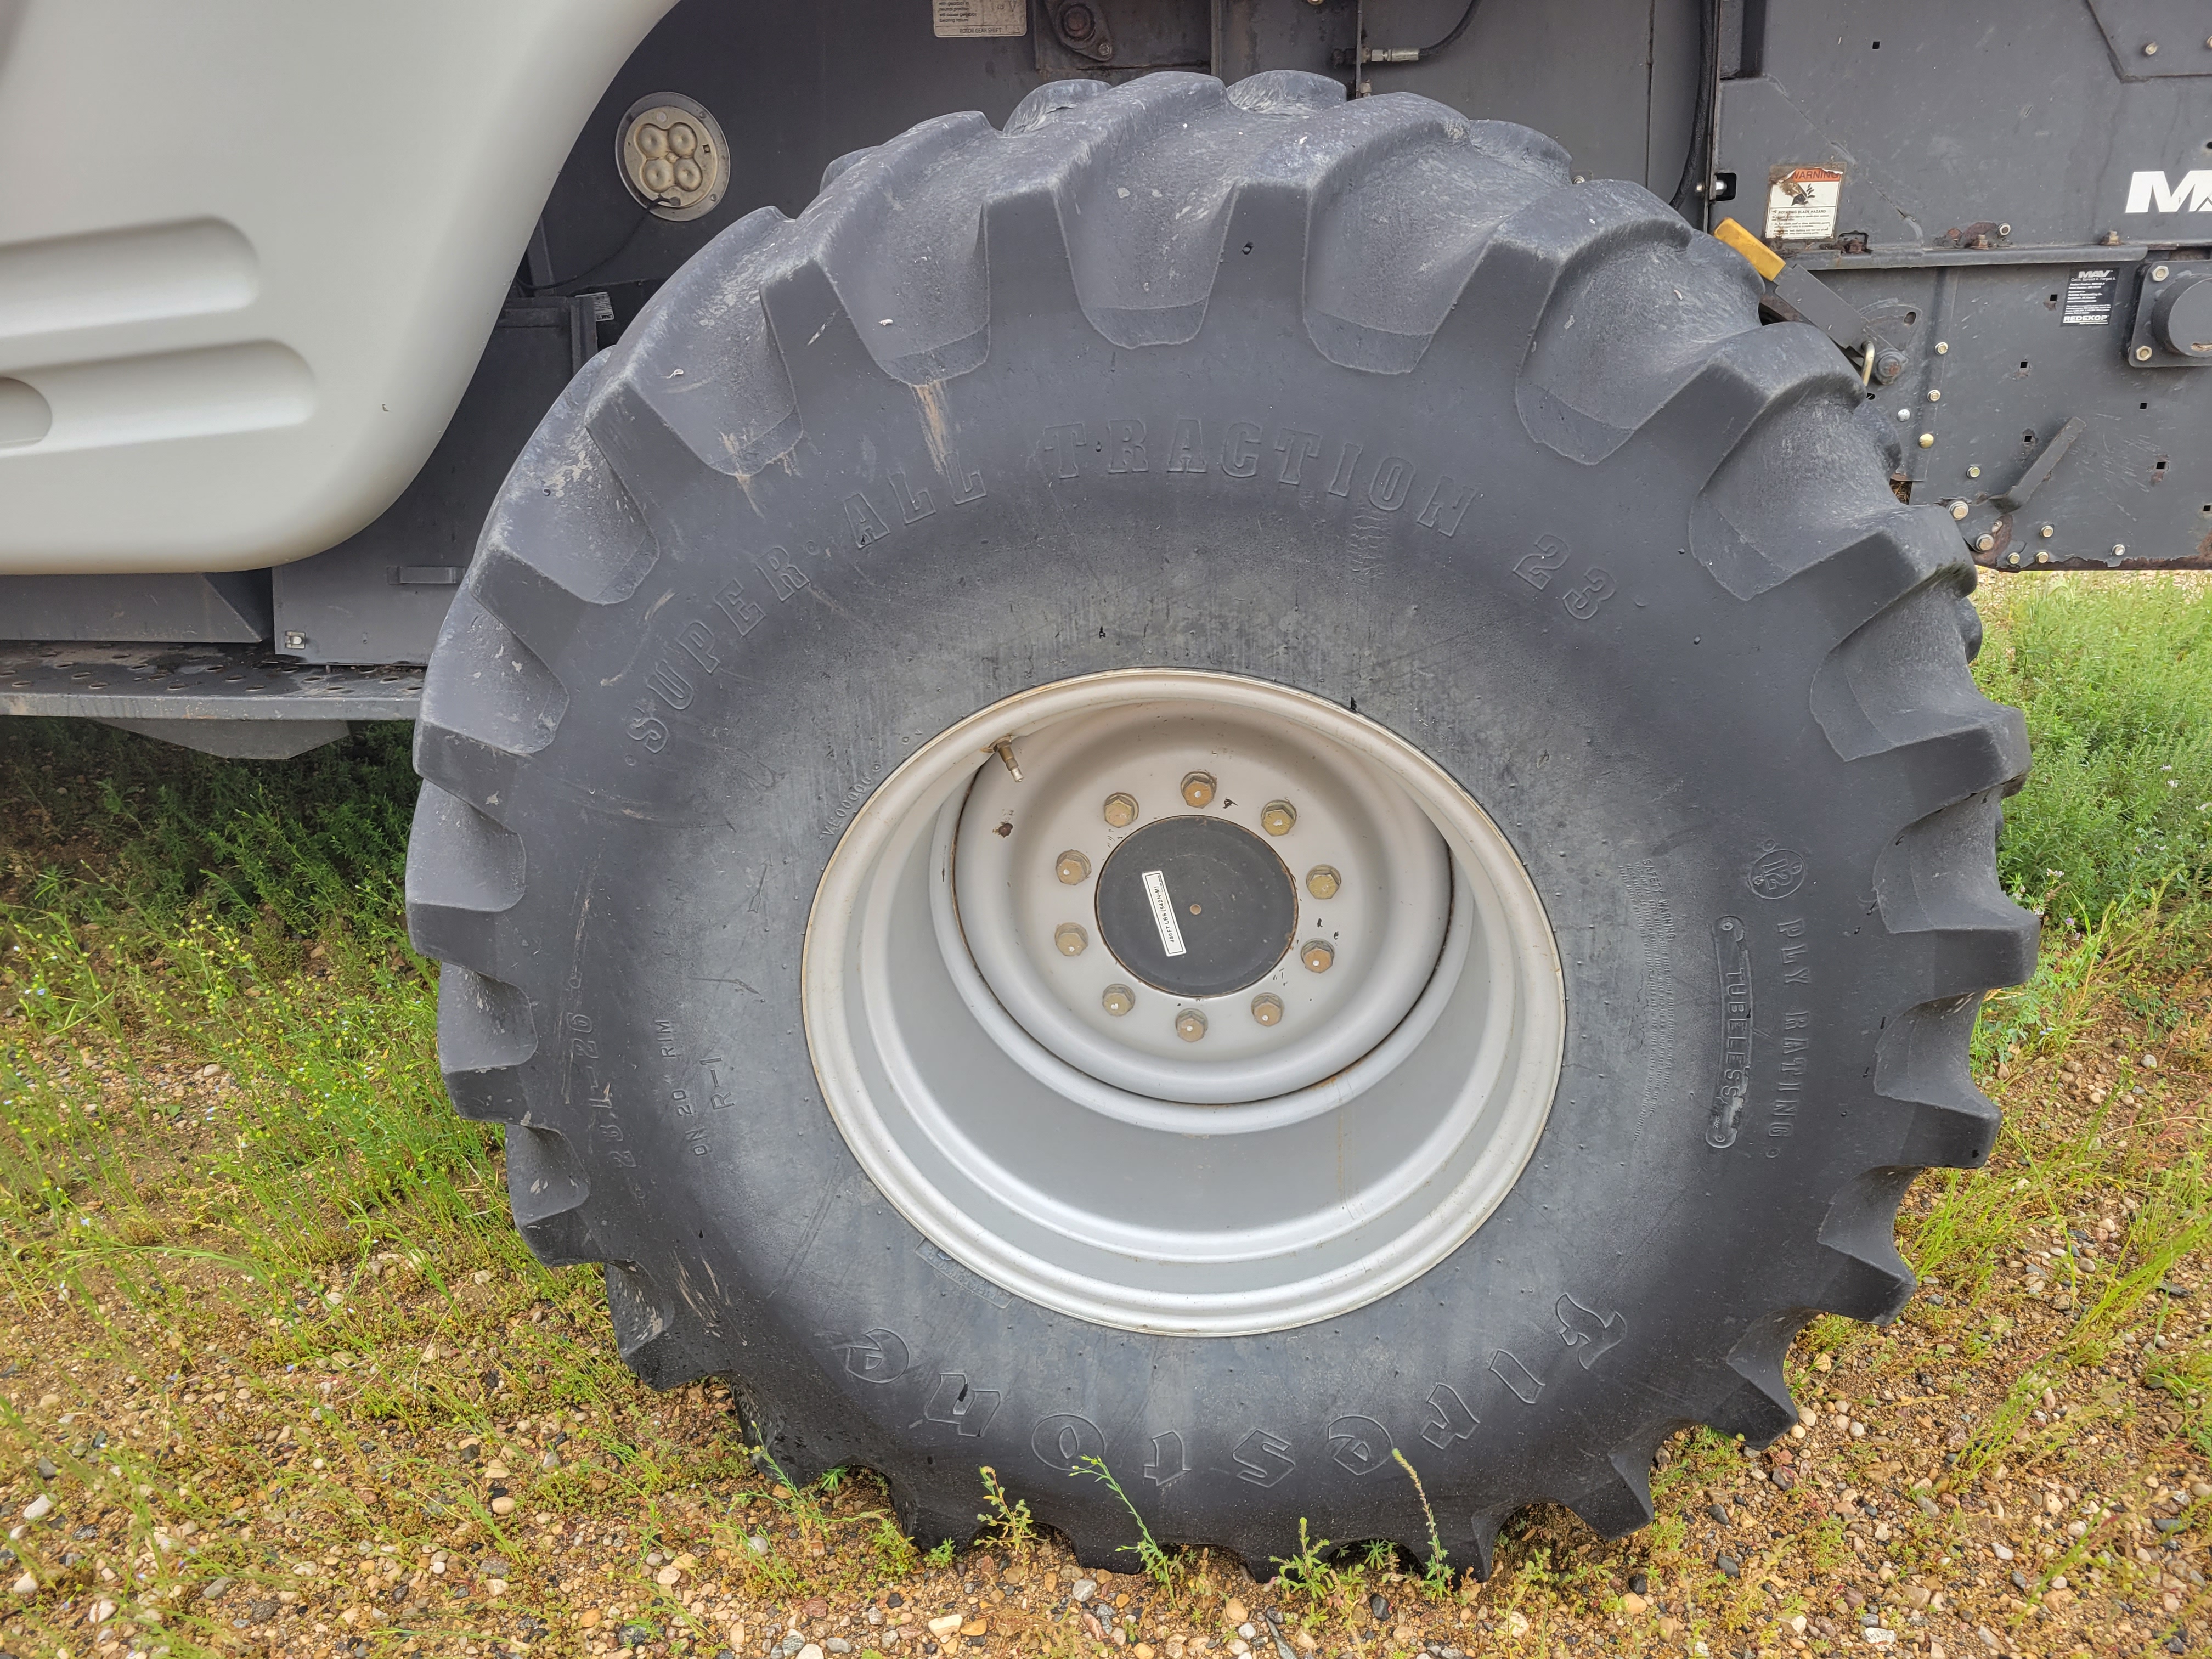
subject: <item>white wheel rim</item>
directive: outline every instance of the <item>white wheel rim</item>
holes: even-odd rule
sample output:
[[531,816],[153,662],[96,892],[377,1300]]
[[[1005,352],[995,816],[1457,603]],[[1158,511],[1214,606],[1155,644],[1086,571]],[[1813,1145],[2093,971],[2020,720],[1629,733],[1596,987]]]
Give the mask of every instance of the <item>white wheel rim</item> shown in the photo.
[[[1316,697],[1239,676],[1138,669],[1042,686],[978,712],[921,747],[860,808],[830,857],[810,919],[803,975],[805,1032],[829,1109],[855,1156],[890,1201],[932,1242],[984,1278],[1035,1303],[1103,1324],[1143,1331],[1221,1335],[1283,1328],[1347,1312],[1407,1284],[1462,1244],[1509,1192],[1540,1136],[1557,1079],[1565,1018],[1560,964],[1536,891],[1501,831],[1441,768],[1388,730]],[[1224,895],[1283,915],[1266,849],[1295,883],[1296,922],[1285,955],[1235,988],[1178,995],[1130,971],[1129,873],[1193,837],[1240,860]],[[1128,781],[1140,811],[1126,827],[1103,822],[1103,784]],[[1194,810],[1170,781],[1202,769],[1220,781],[1215,799]],[[1193,918],[1193,960],[1231,923]],[[1293,827],[1270,835],[1261,807],[1293,801]],[[1054,930],[1074,925],[1088,936],[1073,957],[1060,955]],[[1134,994],[1126,1014],[1099,1012],[1104,988]],[[1306,878],[1322,862],[1341,878],[1327,900]],[[1332,952],[1316,974],[1300,953],[1324,933]],[[1063,850],[1088,859],[1081,878],[1056,879]],[[1107,862],[1126,843],[1136,855],[1115,870],[1109,908]],[[1171,1033],[1194,1011],[1203,1033],[1188,1044]],[[1004,741],[1024,774],[1018,782],[992,749]],[[1255,997],[1277,1003],[1262,1026]]]

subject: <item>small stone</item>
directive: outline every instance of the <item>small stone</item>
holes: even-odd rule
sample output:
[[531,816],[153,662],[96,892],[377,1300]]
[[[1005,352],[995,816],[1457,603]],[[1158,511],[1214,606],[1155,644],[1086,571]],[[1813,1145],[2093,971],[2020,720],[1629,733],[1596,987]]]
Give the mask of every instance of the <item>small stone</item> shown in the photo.
[[1726,1577],[1734,1578],[1739,1576],[1741,1571],[1741,1563],[1737,1559],[1725,1553],[1721,1553],[1716,1555],[1716,1566]]
[[1096,1592],[1097,1588],[1095,1581],[1087,1577],[1076,1579],[1069,1592],[1073,1599],[1079,1603],[1086,1602]]
[[39,1588],[38,1581],[30,1572],[25,1571],[15,1579],[11,1587],[12,1593],[18,1596],[27,1597],[34,1595]]
[[825,1643],[826,1650],[832,1654],[846,1654],[852,1651],[851,1644],[844,1638],[837,1637],[830,1637]]
[[37,1461],[36,1468],[41,1479],[52,1480],[58,1475],[58,1468],[50,1457],[41,1455]]
[[27,1522],[37,1522],[52,1511],[54,1506],[51,1495],[41,1492],[22,1510],[22,1518]]
[[201,1593],[201,1599],[209,1601],[219,1601],[229,1592],[232,1581],[227,1577],[220,1577],[204,1588]]
[[961,1634],[964,1637],[979,1637],[987,1634],[988,1630],[988,1620],[980,1617],[964,1621],[959,1627]]
[[1236,1626],[1237,1635],[1245,1641],[1249,1642],[1255,1638],[1257,1633],[1256,1626],[1248,1620]]
[[768,1538],[763,1534],[757,1534],[750,1536],[747,1541],[749,1548],[757,1555],[764,1556],[769,1553],[770,1546]]
[[586,1609],[578,1615],[577,1623],[580,1627],[588,1629],[595,1626],[600,1622],[601,1615],[597,1609]]
[[512,1514],[517,1507],[516,1500],[511,1496],[503,1495],[491,1499],[489,1508],[495,1516],[504,1516]]
[[805,1644],[799,1650],[796,1659],[823,1659],[824,1650],[818,1644],[811,1642]]
[[1649,1595],[1649,1579],[1646,1574],[1640,1572],[1630,1574],[1627,1589],[1632,1593],[1640,1596]]
[[931,1619],[927,1623],[927,1627],[933,1636],[941,1640],[957,1633],[963,1622],[962,1617],[957,1613]]
[[1390,1615],[1390,1603],[1378,1593],[1371,1595],[1369,1600],[1370,1611],[1373,1618],[1378,1624],[1388,1620]]
[[[1249,1612],[1242,1601],[1231,1596],[1225,1603],[1223,1610],[1224,1621],[1233,1626],[1244,1624],[1249,1619]],[[1084,1587],[1089,1581],[1081,1581],[1077,1587],[1076,1595],[1078,1600],[1084,1599],[1086,1592]]]
[[1620,1607],[1623,1613],[1632,1616],[1639,1616],[1646,1611],[1649,1605],[1644,1597],[1632,1591],[1620,1597]]
[[655,1576],[655,1582],[664,1588],[671,1588],[678,1583],[683,1577],[682,1571],[672,1563],[660,1568]]
[[1908,1585],[1903,1589],[1902,1595],[1907,1603],[1917,1609],[1924,1609],[1929,1603],[1932,1593],[1922,1586]]
[[2014,1559],[2014,1552],[2008,1547],[2001,1541],[1992,1542],[1991,1550],[1997,1559],[2008,1562]]
[[562,1462],[557,1451],[548,1449],[540,1455],[539,1462],[542,1468],[549,1471],[556,1470],[562,1467]]

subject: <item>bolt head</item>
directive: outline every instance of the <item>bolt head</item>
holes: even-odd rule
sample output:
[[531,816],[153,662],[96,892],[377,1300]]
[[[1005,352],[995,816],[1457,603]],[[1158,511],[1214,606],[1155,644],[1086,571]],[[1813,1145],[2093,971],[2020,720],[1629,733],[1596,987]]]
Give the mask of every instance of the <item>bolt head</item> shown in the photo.
[[2008,554],[2008,564],[2016,567],[2021,563],[2021,556],[2018,550],[2014,550]]
[[1938,356],[1948,355],[1949,348],[1948,342],[1939,341],[1936,344],[1934,349]]
[[1923,448],[1929,448],[1933,447],[1936,441],[1933,434],[1924,432],[1919,434],[1917,441],[1918,447]]
[[1268,803],[1261,811],[1261,822],[1263,829],[1271,836],[1279,836],[1287,834],[1295,824],[1297,815],[1295,809],[1289,802],[1279,799]]
[[2127,550],[2126,544],[2114,544],[2112,550],[2114,557],[2124,557]]
[[1997,227],[1997,234],[2001,237],[2008,237],[2011,233],[2012,228],[2008,223],[2000,223]]
[[1941,402],[1942,395],[1941,390],[1930,388],[1926,395],[1928,402],[1934,403]]
[[2154,56],[2160,52],[2160,45],[2155,42],[2149,42],[2145,44],[2142,49],[2143,55],[2147,57]]
[[1310,972],[1320,973],[1328,971],[1334,963],[1334,949],[1328,942],[1316,939],[1309,941],[1301,948],[1301,961]]
[[2153,281],[2159,282],[2165,282],[2169,275],[2169,267],[2163,264],[2154,267],[2150,274]]
[[1115,984],[1107,988],[1102,994],[1101,1002],[1103,1007],[1109,1015],[1117,1018],[1127,1015],[1134,1007],[1134,997],[1133,990],[1125,985]]
[[1091,872],[1091,861],[1080,850],[1069,849],[1060,855],[1055,866],[1055,873],[1062,884],[1075,885],[1084,881]]
[[2044,524],[2039,527],[2039,535],[2044,538],[2051,538],[2055,534],[2055,526],[2050,524]]
[[1076,923],[1063,923],[1054,929],[1054,940],[1057,951],[1065,957],[1073,957],[1082,954],[1088,946],[1087,931]]
[[2046,549],[2039,549],[2036,555],[2036,560],[2039,564],[2046,564],[2050,562],[2051,558],[2051,551]]
[[1115,828],[1125,828],[1134,822],[1139,813],[1138,804],[1134,798],[1125,793],[1116,792],[1109,795],[1103,803],[1103,816],[1108,825]]
[[307,637],[303,632],[288,631],[285,635],[285,645],[288,649],[295,649],[303,648],[307,643]]
[[1981,474],[1981,468],[1977,465],[1967,466],[1966,474],[1970,478],[1978,478]]
[[1284,1017],[1285,1009],[1280,999],[1271,994],[1261,994],[1253,999],[1250,1006],[1252,1015],[1255,1022],[1265,1027],[1272,1027],[1279,1024]]
[[1307,872],[1305,882],[1308,892],[1316,899],[1325,900],[1334,898],[1340,890],[1340,881],[1339,873],[1334,867],[1325,865],[1316,865]]
[[1185,1042],[1196,1042],[1206,1036],[1208,1024],[1206,1017],[1202,1011],[1196,1009],[1186,1009],[1178,1013],[1175,1022],[1176,1034]]
[[1995,544],[1994,535],[1984,533],[1976,539],[1975,545],[1977,550],[1983,552],[1993,550]]
[[1217,781],[1212,775],[1203,772],[1193,772],[1184,776],[1180,787],[1181,797],[1188,806],[1201,808],[1211,804],[1217,792]]
[[2142,345],[2136,348],[2134,354],[2137,362],[2147,362],[2153,356],[2153,349],[2148,345]]
[[1962,500],[1951,504],[1950,514],[1954,520],[1963,520],[1969,515],[1969,504]]

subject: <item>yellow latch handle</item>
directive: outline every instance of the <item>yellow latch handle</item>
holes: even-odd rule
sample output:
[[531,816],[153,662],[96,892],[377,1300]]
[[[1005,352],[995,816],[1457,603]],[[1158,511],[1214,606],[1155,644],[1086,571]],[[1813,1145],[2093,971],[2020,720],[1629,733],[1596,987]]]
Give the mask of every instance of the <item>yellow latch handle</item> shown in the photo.
[[1766,280],[1772,281],[1783,271],[1786,262],[1733,218],[1724,218],[1712,233],[1715,237],[1740,254]]

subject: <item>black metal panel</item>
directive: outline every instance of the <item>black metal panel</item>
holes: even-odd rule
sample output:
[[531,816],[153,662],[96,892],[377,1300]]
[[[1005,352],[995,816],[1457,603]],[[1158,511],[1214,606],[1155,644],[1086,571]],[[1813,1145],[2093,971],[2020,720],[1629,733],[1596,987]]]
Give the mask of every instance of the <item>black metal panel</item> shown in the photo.
[[479,528],[514,458],[576,370],[597,350],[603,295],[507,301],[459,408],[429,459],[392,507],[354,537],[320,555],[277,568],[273,575],[276,647],[304,661],[325,664],[424,662],[473,550]]
[[245,643],[267,640],[270,634],[270,575],[266,570],[209,574],[0,575],[0,639],[26,641]]
[[[1723,83],[1716,169],[1736,177],[1736,201],[1721,210],[1764,234],[1769,179],[1796,167],[1829,167],[1844,173],[1832,235],[1782,247],[1881,324],[1907,358],[1902,374],[1874,393],[1904,446],[1899,477],[1913,501],[1965,505],[1960,532],[1982,563],[1999,569],[2212,562],[2212,376],[2163,349],[2140,358],[2139,297],[2172,249],[2212,240],[2212,192],[2199,211],[2184,179],[2212,162],[2212,77],[2128,75],[2098,21],[2084,0],[2023,0],[1998,10],[1897,0],[1859,0],[1842,11],[1804,0],[1768,0],[1739,13],[1738,58],[1764,73]],[[2021,501],[2021,483],[2074,420],[2080,429]],[[2162,48],[2160,59],[2188,48],[2209,61],[2210,21]]]

